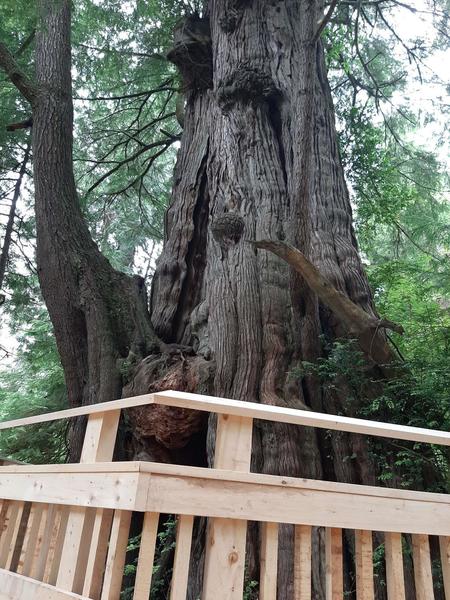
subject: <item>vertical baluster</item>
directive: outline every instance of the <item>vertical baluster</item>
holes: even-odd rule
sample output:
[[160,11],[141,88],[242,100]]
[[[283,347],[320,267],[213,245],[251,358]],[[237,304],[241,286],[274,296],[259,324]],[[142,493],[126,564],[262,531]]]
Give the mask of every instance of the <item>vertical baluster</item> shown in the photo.
[[402,544],[402,537],[400,533],[392,532],[385,532],[385,552],[386,570],[387,586],[388,600],[405,600],[405,587],[403,561]]
[[135,583],[133,600],[148,600],[150,593],[154,558],[159,519],[159,513],[154,513],[149,512],[145,513],[141,539]]
[[[95,516],[92,535],[92,541],[90,547],[83,590],[83,594],[94,600],[98,600],[100,595],[108,548],[108,542],[110,534],[113,515],[114,510],[108,509],[98,509]],[[145,600],[148,600],[148,596]]]
[[48,577],[48,584],[55,585],[57,580],[62,554],[62,549],[64,544],[70,513],[70,506],[63,506],[61,509],[61,514],[60,523],[57,536],[55,543],[55,548],[51,565]]
[[56,557],[55,555],[58,536],[59,531],[61,524],[62,515],[63,507],[58,505],[54,506],[54,513],[51,528],[49,541],[48,548],[47,560],[45,566],[43,578],[42,580],[47,583],[48,583],[53,563]]
[[417,600],[432,600],[434,596],[430,552],[428,536],[424,534],[414,534],[412,537],[413,552],[414,574]]
[[343,560],[342,537],[342,530],[339,528],[326,528],[326,600],[342,600],[343,596]]
[[76,506],[71,508],[65,535],[65,539],[56,584],[60,588],[64,590],[71,591],[74,586],[77,567],[78,554],[82,540],[82,533],[85,519],[86,509],[82,507]]
[[[11,528],[12,534],[9,541],[9,547],[7,550],[6,560],[3,563],[3,557],[0,558],[2,566],[3,567],[9,570],[12,568],[12,564],[15,551],[18,540],[20,528],[22,524],[22,518],[25,506],[25,503],[21,501],[17,503],[17,513],[13,525],[11,522]],[[5,551],[6,549],[6,542],[5,544]]]
[[11,545],[14,536],[17,531],[16,526],[16,522],[19,521],[23,510],[23,502],[12,501],[8,506],[5,521],[4,529],[1,541],[2,542],[0,552],[0,568],[5,568],[10,555]]
[[24,541],[28,525],[31,508],[32,504],[29,502],[25,502],[24,505],[18,531],[13,555],[10,562],[10,567],[9,567],[11,571],[18,572],[19,563],[23,548],[24,545]]
[[33,503],[31,508],[21,554],[17,568],[17,572],[26,576],[30,576],[31,571],[35,554],[35,550],[37,542],[43,510],[46,505],[42,503]]
[[278,523],[262,523],[261,555],[260,566],[260,600],[276,600],[277,590],[277,577],[278,555]]
[[80,544],[78,552],[75,575],[72,587],[72,591],[79,594],[82,593],[92,541],[96,513],[96,509],[90,507],[85,509],[84,516],[83,528],[81,533]]
[[37,580],[43,581],[49,550],[54,521],[56,510],[56,505],[49,505],[45,519],[42,519],[43,527],[43,532],[42,541],[38,555],[34,576]]
[[101,600],[118,600],[120,595],[122,581],[126,555],[131,517],[131,512],[123,510],[116,510],[114,514],[110,538],[104,578],[101,597]]
[[373,560],[372,532],[364,530],[355,530],[355,552],[356,578],[357,600],[374,600]]
[[170,595],[170,600],[185,600],[186,598],[191,550],[193,523],[193,516],[187,515],[181,515],[178,517],[174,563]]
[[312,584],[311,580],[312,564],[312,552],[311,548],[312,540],[312,530],[311,526],[305,525],[297,525],[295,528],[295,533],[294,572],[294,600],[311,600],[311,596]]
[[443,580],[444,587],[446,600],[450,600],[450,537],[444,536],[439,537],[440,548],[441,560]]
[[6,520],[8,508],[10,501],[8,500],[2,500],[2,502],[0,512],[0,551],[3,543],[3,535],[6,525]]

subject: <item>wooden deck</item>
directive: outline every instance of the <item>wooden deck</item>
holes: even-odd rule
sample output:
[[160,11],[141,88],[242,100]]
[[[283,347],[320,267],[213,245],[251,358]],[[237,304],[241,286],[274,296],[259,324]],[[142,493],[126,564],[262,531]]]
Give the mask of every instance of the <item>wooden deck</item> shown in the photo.
[[[0,600],[41,600],[65,599],[120,600],[132,513],[144,513],[139,554],[134,582],[134,600],[149,600],[160,513],[177,515],[176,541],[170,600],[185,600],[190,563],[194,517],[208,517],[206,552],[202,600],[242,600],[244,591],[245,547],[248,520],[262,523],[259,600],[276,600],[278,535],[279,524],[287,523],[295,526],[294,600],[312,600],[312,565],[314,560],[325,560],[325,581],[327,600],[343,600],[343,529],[353,538],[357,600],[374,600],[373,532],[383,532],[387,591],[389,600],[406,600],[403,559],[410,543],[413,559],[416,600],[433,600],[434,594],[429,536],[439,536],[440,564],[446,600],[450,600],[450,495],[299,479],[251,473],[250,466],[253,420],[259,419],[445,445],[450,445],[450,433],[427,430],[176,392],[165,392],[1,423],[0,430],[86,414],[89,418],[80,464],[56,465],[8,465],[0,467]],[[122,409],[154,403],[218,413],[214,469],[144,462],[111,462],[120,414]],[[312,534],[316,527],[322,529],[326,547],[323,558],[312,553]]]

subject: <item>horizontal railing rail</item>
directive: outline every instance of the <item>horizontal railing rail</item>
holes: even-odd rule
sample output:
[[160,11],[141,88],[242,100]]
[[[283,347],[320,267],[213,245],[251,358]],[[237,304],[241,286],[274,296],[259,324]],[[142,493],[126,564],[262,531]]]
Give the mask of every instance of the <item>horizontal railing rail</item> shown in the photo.
[[214,397],[174,391],[167,391],[63,410],[12,420],[0,422],[0,430],[90,415],[155,404],[174,407],[269,421],[381,437],[450,446],[450,432],[388,423],[303,410]]
[[[259,600],[277,599],[277,564],[280,526],[289,525],[295,534],[292,565],[294,600],[312,600],[312,571],[325,573],[326,600],[341,600],[346,592],[343,575],[344,539],[353,540],[349,548],[355,576],[357,600],[375,600],[373,548],[384,544],[385,583],[389,600],[407,600],[404,569],[412,555],[415,600],[433,600],[437,583],[444,588],[446,600],[450,600],[450,495],[313,480],[249,472],[254,419],[450,446],[450,433],[245,402],[170,391],[2,422],[0,430],[86,415],[88,420],[80,464],[0,466],[0,600],[64,600],[119,600],[129,539],[133,514],[143,513],[137,569],[132,582],[134,600],[149,600],[157,576],[156,555],[162,514],[176,514],[177,524],[172,579],[166,596],[172,600],[186,600],[195,518],[208,518],[201,600],[243,600],[246,562],[247,521],[256,521],[261,529],[260,546]],[[154,404],[218,413],[213,468],[205,468],[137,461],[111,462],[121,410]],[[432,557],[429,536],[439,536],[440,558]],[[436,579],[436,569],[440,571],[440,584]]]

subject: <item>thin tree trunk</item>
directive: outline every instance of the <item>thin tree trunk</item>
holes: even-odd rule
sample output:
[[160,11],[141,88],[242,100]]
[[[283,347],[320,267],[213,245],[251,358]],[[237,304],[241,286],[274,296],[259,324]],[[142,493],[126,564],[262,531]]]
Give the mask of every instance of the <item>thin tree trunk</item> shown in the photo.
[[0,291],[3,287],[3,285],[8,261],[14,223],[16,213],[17,203],[21,194],[23,179],[25,175],[28,163],[30,152],[30,144],[28,141],[19,170],[18,176],[15,184],[9,212],[8,220],[6,226],[0,257]]
[[[122,396],[122,365],[132,356],[136,358],[146,356],[155,343],[147,308],[145,287],[141,278],[128,276],[113,269],[93,241],[81,211],[73,174],[72,144],[73,116],[71,77],[70,0],[39,0],[38,5],[40,24],[36,36],[36,82],[38,91],[33,102],[33,141],[35,204],[37,236],[37,267],[42,292],[54,327],[57,344],[64,370],[70,405],[76,405],[107,401]],[[74,440],[72,445],[76,455],[79,443]]]

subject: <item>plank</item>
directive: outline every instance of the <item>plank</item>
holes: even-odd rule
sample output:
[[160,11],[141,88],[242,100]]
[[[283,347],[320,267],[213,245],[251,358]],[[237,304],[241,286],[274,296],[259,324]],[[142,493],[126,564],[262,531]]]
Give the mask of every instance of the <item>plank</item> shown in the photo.
[[277,592],[277,578],[278,556],[278,523],[263,523],[261,526],[261,544],[260,567],[260,589],[259,600],[276,600]]
[[[0,468],[0,490],[4,489],[9,476],[14,473],[26,477],[29,485],[29,476],[44,474],[73,475],[88,474],[94,477],[98,474],[119,475],[117,476],[149,473],[162,474],[194,478],[201,477],[205,478],[254,483],[258,483],[268,486],[285,486],[296,487],[327,491],[336,491],[353,495],[363,494],[369,496],[429,502],[440,502],[446,504],[450,503],[449,494],[424,492],[372,486],[363,486],[359,485],[262,474],[246,472],[240,472],[223,469],[214,469],[149,462],[133,461],[129,462],[111,462],[76,464],[18,466]],[[66,495],[59,499],[59,503],[64,503],[63,499],[69,499]],[[102,480],[100,476],[95,482],[95,488]],[[41,485],[41,480],[37,477],[35,481],[36,485]]]
[[412,536],[414,574],[416,593],[416,600],[432,600],[434,597],[430,551],[428,536],[423,534],[416,534]]
[[64,506],[61,509],[61,514],[59,528],[55,542],[55,546],[53,558],[48,575],[48,583],[54,585],[56,584],[57,578],[58,576],[63,547],[65,539],[67,527],[70,511],[70,507]]
[[50,505],[46,504],[43,507],[34,549],[29,576],[34,579],[38,579],[38,572],[44,558],[41,559],[43,550],[43,544],[46,537],[47,526],[47,522],[48,514],[50,509]]
[[113,514],[113,510],[109,509],[97,509],[94,522],[91,543],[86,567],[86,571],[83,590],[83,594],[95,600],[99,598],[101,591],[101,587],[107,554],[109,537],[111,529]]
[[104,412],[90,415],[88,420],[80,459],[80,463],[108,462],[112,460],[120,417],[120,409],[114,411]]
[[444,445],[450,445],[450,432],[412,427],[307,411],[253,403],[182,392],[168,391],[123,399],[24,418],[0,422],[0,430],[34,424],[98,413],[124,409],[153,403],[223,414],[228,414],[241,417],[287,423],[391,438]]
[[89,600],[89,598],[58,589],[52,586],[18,574],[6,570],[0,569],[0,600],[85,600]]
[[6,421],[0,422],[0,430],[53,421],[58,420],[78,417],[86,415],[90,415],[140,406],[148,405],[153,403],[153,394],[147,394],[139,396],[115,400],[108,402],[95,404],[37,415]]
[[19,561],[22,553],[24,541],[28,525],[29,517],[31,509],[31,503],[25,502],[21,517],[15,545],[14,552],[10,563],[9,570],[13,571],[17,571],[19,565]]
[[0,494],[9,499],[56,504],[76,505],[89,507],[133,509],[138,495],[139,472],[104,473],[100,472],[91,473],[85,472],[62,473],[57,475],[53,473],[40,473],[36,475],[32,473],[0,475]]
[[343,559],[342,536],[342,530],[338,528],[326,528],[326,600],[342,600],[343,596]]
[[387,586],[388,600],[406,600],[403,562],[402,541],[402,537],[401,533],[391,532],[385,532],[385,554],[386,568]]
[[10,552],[11,546],[14,542],[13,538],[16,531],[17,533],[16,522],[20,521],[21,513],[23,509],[23,502],[13,502],[8,505],[6,514],[3,534],[1,539],[0,558],[0,568],[5,568]]
[[30,575],[35,554],[35,550],[42,516],[45,504],[41,503],[32,503],[26,531],[17,569],[18,573],[28,576]]
[[[78,593],[82,592],[84,585],[84,580],[88,563],[92,536],[95,518],[95,509],[75,507],[70,512],[67,526],[66,537],[61,558],[60,568],[57,580],[57,586]],[[120,416],[120,410],[90,414],[87,423],[80,460],[81,463],[92,463],[112,460]]]
[[117,600],[120,594],[125,562],[131,516],[131,511],[116,510],[114,514],[104,577],[101,600]]
[[[187,478],[153,473],[149,475],[148,495],[140,510],[178,514],[189,513],[198,516],[298,524],[354,529],[368,529],[374,531],[402,531],[406,533],[427,533],[431,535],[450,535],[450,503],[407,500],[403,497],[398,498],[366,495],[364,486],[353,486],[354,493],[342,492],[340,487],[328,481],[329,489],[315,489],[299,480],[292,486],[288,484],[270,485],[259,483],[249,483],[209,477]],[[266,481],[266,479],[255,479],[255,481]],[[262,478],[271,476],[258,476]]]
[[82,594],[84,583],[89,557],[96,514],[96,509],[92,508],[86,508],[84,514],[83,525],[80,540],[80,544],[77,555],[76,564],[75,575],[71,592]]
[[199,410],[220,414],[226,414],[241,417],[287,423],[369,435],[444,445],[450,445],[450,433],[445,431],[433,430],[340,416],[262,404],[246,402],[184,392],[167,391],[153,394],[153,402],[157,404]]
[[170,600],[186,600],[191,550],[193,525],[193,516],[187,515],[180,515],[177,520],[177,527],[175,553],[170,595]]
[[440,536],[439,540],[442,570],[443,581],[446,599],[450,600],[450,537]]
[[84,543],[82,536],[85,523],[86,509],[83,507],[71,507],[68,519],[62,551],[56,585],[58,587],[72,592],[76,582],[77,569],[79,564],[78,559],[81,544]]
[[[18,474],[22,477],[27,476],[26,480],[29,485],[29,476],[35,476],[43,474],[74,475],[88,474],[94,477],[98,474],[118,475],[118,476],[149,473],[198,478],[199,477],[241,482],[258,483],[269,486],[297,487],[327,491],[334,491],[351,495],[359,495],[429,502],[440,502],[444,504],[450,504],[449,494],[404,490],[374,486],[370,486],[332,482],[246,472],[240,472],[223,469],[213,469],[161,463],[135,461],[125,462],[109,462],[80,464],[42,465],[5,467],[0,469],[0,491],[4,488],[11,474]],[[103,480],[99,476],[95,483],[95,488]],[[68,494],[59,499],[59,503],[63,503],[64,498],[68,500]],[[37,476],[35,480],[36,485],[40,485],[41,481]]]
[[1,503],[0,514],[0,548],[1,546],[3,533],[5,528],[7,512],[8,510],[8,505],[10,504],[10,500],[2,499]]
[[312,588],[312,528],[308,525],[295,525],[294,552],[294,600],[311,600]]
[[[25,502],[17,502],[18,507],[17,514],[13,527],[12,535],[9,542],[9,546],[4,566],[2,554],[0,554],[0,559],[1,563],[7,570],[11,570],[17,542],[18,542],[19,533],[22,523],[22,519],[24,511],[25,506]],[[5,551],[6,549],[6,542],[5,544]]]
[[[208,520],[205,559],[205,564],[203,588],[203,597],[221,600],[242,600],[244,579],[247,524],[245,520],[216,518]],[[253,421],[250,419],[222,414],[218,416],[217,423],[214,462],[214,468],[244,471],[249,471],[251,455]],[[183,509],[179,514],[183,514],[187,509]]]
[[47,559],[44,570],[42,581],[48,583],[53,563],[53,561],[57,559],[56,555],[56,549],[59,531],[61,525],[62,517],[62,513],[64,509],[62,506],[54,505],[54,509],[49,539],[48,548]]
[[357,600],[374,600],[374,585],[373,562],[373,551],[372,532],[365,530],[355,530],[355,554],[356,576],[356,590]]
[[145,512],[142,532],[134,590],[133,600],[148,600],[150,593],[156,542],[159,520],[159,513]]

